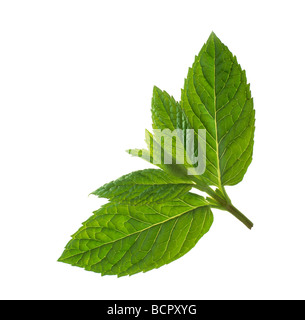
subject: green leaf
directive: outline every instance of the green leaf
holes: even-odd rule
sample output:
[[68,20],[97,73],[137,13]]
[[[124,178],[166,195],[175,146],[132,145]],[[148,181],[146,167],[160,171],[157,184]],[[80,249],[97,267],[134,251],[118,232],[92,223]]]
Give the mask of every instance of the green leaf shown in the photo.
[[197,195],[189,193],[173,201],[140,205],[136,205],[112,203],[107,204],[93,214],[72,237],[59,261],[63,262],[105,275],[116,275],[121,276],[134,274],[140,272],[145,272],[155,268],[158,268],[175,260],[186,254],[211,227],[213,220],[213,215],[205,200]]
[[183,129],[191,128],[189,123],[179,103],[171,96],[166,92],[161,90],[155,86],[153,90],[152,106],[151,109],[152,114],[153,128],[162,130],[167,129],[173,130],[178,129]]
[[[187,119],[183,113],[179,103],[175,101],[173,97],[169,96],[165,91],[162,91],[155,86],[153,90],[152,107],[151,106],[153,125],[154,129],[174,131],[176,129],[180,129],[185,130],[188,126]],[[127,151],[130,155],[139,157],[151,163],[156,165],[166,171],[168,164],[164,164],[164,154],[170,155],[174,163],[175,161],[177,147],[184,152],[184,142],[174,141],[172,147],[164,148],[164,144],[151,133],[146,129],[145,135],[145,139],[148,149],[131,149]],[[172,140],[171,136],[168,137]]]
[[[154,86],[152,102],[152,115],[154,134],[146,130],[146,136],[145,140],[149,150],[141,149],[143,150],[135,149],[128,150],[129,154],[140,157],[149,162],[156,165],[170,174],[181,177],[189,177],[190,171],[193,175],[199,167],[204,171],[204,168],[200,167],[196,159],[198,155],[198,140],[201,144],[201,150],[205,150],[205,141],[198,139],[198,136],[188,135],[187,129],[191,129],[190,125],[180,105],[172,96]],[[187,144],[195,147],[193,151],[187,148]],[[202,158],[201,165],[205,166],[205,159]]]
[[103,186],[92,193],[98,197],[110,199],[112,201],[123,203],[139,204],[172,200],[188,192],[192,189],[193,184],[190,180],[172,176],[161,170],[155,169],[147,169],[134,172],[124,176]]
[[182,94],[181,105],[191,125],[196,130],[205,128],[207,132],[206,151],[207,155],[206,170],[202,178],[209,184],[220,188],[225,185],[234,185],[241,181],[252,159],[255,115],[249,86],[246,79],[246,75],[228,48],[212,33],[210,37],[200,52],[188,74]]
[[[172,164],[176,163],[179,156],[183,159],[183,164],[186,169],[192,167],[189,155],[187,154],[186,145],[186,130],[191,128],[189,123],[179,103],[171,96],[166,92],[161,90],[155,86],[153,91],[152,106],[151,108],[154,133],[154,137],[151,133],[150,145],[149,149],[153,142],[161,146],[163,153],[157,161],[164,164],[164,160],[163,154],[170,155],[173,161]],[[166,141],[162,141],[157,133],[159,129],[162,136]],[[177,129],[181,129],[179,133]]]

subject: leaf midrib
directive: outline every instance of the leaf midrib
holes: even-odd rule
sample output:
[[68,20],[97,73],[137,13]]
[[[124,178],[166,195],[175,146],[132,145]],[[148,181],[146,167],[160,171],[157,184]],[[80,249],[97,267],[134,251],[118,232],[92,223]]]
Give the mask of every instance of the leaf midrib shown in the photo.
[[216,85],[216,54],[215,35],[213,39],[214,49],[214,110],[215,114],[214,118],[215,128],[215,137],[216,149],[217,167],[218,183],[218,187],[221,188],[222,188],[222,184],[221,180],[220,169],[219,149],[218,136],[217,116],[217,104]]

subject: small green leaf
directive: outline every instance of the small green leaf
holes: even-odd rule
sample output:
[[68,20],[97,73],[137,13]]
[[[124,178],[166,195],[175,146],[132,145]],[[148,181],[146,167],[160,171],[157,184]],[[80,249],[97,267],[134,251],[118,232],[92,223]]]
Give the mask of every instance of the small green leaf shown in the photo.
[[134,172],[124,176],[103,186],[92,193],[98,197],[110,199],[112,201],[123,203],[139,204],[164,201],[168,200],[172,200],[186,193],[191,190],[194,183],[187,179],[184,179],[172,176],[161,170],[153,169],[147,169]]
[[[186,149],[187,137],[186,130],[191,128],[189,123],[179,103],[171,96],[167,92],[163,91],[156,87],[154,87],[153,94],[151,112],[152,110],[152,117],[154,133],[154,137],[151,133],[151,140],[155,143],[161,145],[164,154],[170,155],[173,164],[177,163],[179,156],[183,163],[180,162],[186,169],[192,167],[192,163],[189,155]],[[164,164],[165,160],[161,155],[157,162]],[[163,137],[164,141],[158,137],[157,132]]]
[[162,130],[169,129],[173,131],[177,129],[185,130],[186,129],[191,128],[189,123],[179,103],[171,96],[166,92],[161,90],[155,86],[153,90],[152,106],[151,108],[152,114],[153,128]]
[[94,213],[72,237],[59,261],[63,262],[105,275],[116,275],[121,276],[144,272],[163,266],[179,258],[192,249],[202,236],[209,231],[213,221],[213,216],[207,203],[202,197],[189,193],[173,201],[138,205],[109,203]]
[[[191,174],[197,174],[197,168],[204,172],[205,162],[204,154],[205,150],[205,140],[192,132],[191,127],[180,105],[174,98],[164,91],[163,91],[154,86],[152,102],[152,115],[154,134],[146,130],[145,140],[149,150],[141,149],[143,150],[135,149],[128,150],[129,154],[140,157],[149,162],[156,165],[170,174],[181,177],[187,177]],[[197,158],[200,145],[201,156],[200,167]]]

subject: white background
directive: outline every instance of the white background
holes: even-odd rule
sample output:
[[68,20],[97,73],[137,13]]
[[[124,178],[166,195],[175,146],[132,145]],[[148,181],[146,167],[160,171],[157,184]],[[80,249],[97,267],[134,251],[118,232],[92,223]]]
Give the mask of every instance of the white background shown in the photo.
[[[75,1],[4,1],[0,3],[0,200],[1,227],[0,234],[0,298],[5,299],[304,299],[305,271],[304,115],[305,33],[304,1],[158,1]],[[129,157],[124,151],[131,147],[144,147],[144,129],[151,129],[150,106],[153,84],[166,90],[178,100],[188,69],[212,30],[237,56],[239,62],[247,72],[256,108],[256,126],[254,159],[242,183],[227,190],[236,206],[256,223],[251,232],[228,213],[215,211],[215,221],[210,231],[190,253],[173,263],[148,273],[123,278],[105,277],[57,261],[70,237],[103,201],[87,194],[106,183],[132,171],[149,167],[143,160]]]

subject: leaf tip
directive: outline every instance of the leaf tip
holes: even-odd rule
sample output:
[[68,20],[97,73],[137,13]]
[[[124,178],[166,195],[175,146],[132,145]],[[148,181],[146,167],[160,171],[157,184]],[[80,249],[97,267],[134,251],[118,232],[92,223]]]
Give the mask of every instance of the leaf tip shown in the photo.
[[92,195],[98,196],[98,192],[97,191],[99,190],[96,190],[92,192],[88,195],[88,197]]
[[209,39],[212,39],[217,38],[217,37],[214,31],[212,31],[209,37]]
[[221,42],[219,38],[217,36],[214,31],[212,31],[209,37],[208,42],[213,41],[214,43],[217,42]]
[[57,260],[57,262],[64,262],[63,255],[61,255]]
[[155,84],[153,87],[153,93],[157,93],[161,91]]

